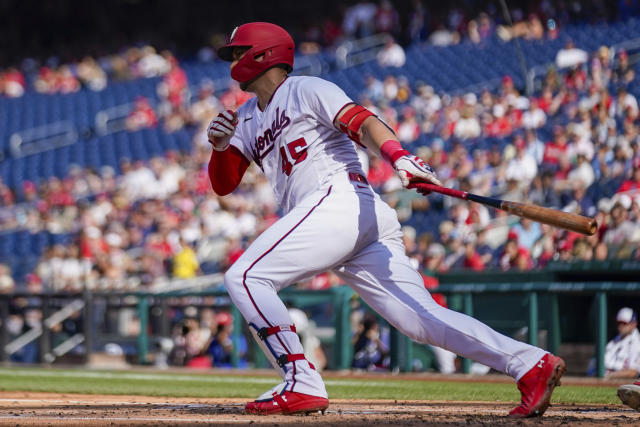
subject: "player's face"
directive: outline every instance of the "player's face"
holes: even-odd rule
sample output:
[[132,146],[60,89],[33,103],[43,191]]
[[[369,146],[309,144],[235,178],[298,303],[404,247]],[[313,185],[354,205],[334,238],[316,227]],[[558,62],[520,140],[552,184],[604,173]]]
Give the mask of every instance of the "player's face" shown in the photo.
[[617,322],[618,327],[618,331],[621,335],[625,336],[631,333],[637,326],[637,322]]

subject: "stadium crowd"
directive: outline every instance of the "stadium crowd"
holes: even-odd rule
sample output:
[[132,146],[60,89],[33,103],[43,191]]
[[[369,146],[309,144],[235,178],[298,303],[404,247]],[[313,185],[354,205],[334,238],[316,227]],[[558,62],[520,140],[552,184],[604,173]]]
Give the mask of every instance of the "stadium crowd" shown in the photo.
[[[527,270],[544,267],[549,260],[640,259],[640,161],[637,99],[624,88],[636,78],[623,51],[614,59],[604,47],[586,65],[578,65],[563,74],[550,70],[538,95],[529,97],[521,95],[507,75],[498,90],[454,96],[438,94],[426,84],[411,85],[406,79],[389,76],[381,82],[370,76],[361,102],[379,115],[395,130],[401,141],[432,165],[445,185],[515,201],[526,201],[596,217],[601,227],[595,236],[587,237],[524,220],[506,226],[502,212],[491,212],[481,205],[426,198],[402,189],[390,166],[376,158],[368,158],[368,181],[396,208],[404,226],[407,249],[418,267],[440,273],[458,269]],[[107,167],[98,171],[76,167],[63,179],[53,177],[42,183],[25,182],[17,192],[0,183],[0,229],[26,228],[32,232],[74,233],[73,244],[55,246],[46,251],[29,280],[41,280],[45,287],[56,290],[90,288],[104,289],[149,286],[169,277],[189,278],[205,272],[225,271],[253,238],[277,219],[277,209],[268,182],[252,167],[238,191],[224,198],[211,192],[206,169],[210,150],[203,131],[195,131],[193,153],[172,152],[145,162],[122,159],[119,173]],[[198,130],[221,108],[235,108],[247,98],[235,87],[218,99],[206,86],[186,112]],[[301,286],[326,287],[337,282],[324,276]],[[412,222],[412,216],[423,213],[426,219],[440,218],[439,225]],[[11,290],[9,274],[2,275],[3,291]],[[444,214],[446,218],[430,216],[432,212]],[[552,129],[546,139],[543,130]]]
[[[532,40],[553,39],[557,37],[562,26],[578,22],[616,19],[640,15],[638,5],[622,3],[616,7],[597,0],[570,4],[560,1],[523,1],[511,6],[512,26],[505,25],[501,10],[492,2],[482,2],[462,8],[453,5],[427,6],[419,0],[408,6],[394,5],[390,0],[358,1],[350,5],[340,5],[338,15],[326,12],[299,27],[294,17],[290,29],[298,40],[300,54],[313,54],[333,51],[340,43],[381,33],[388,33],[402,45],[425,42],[437,46],[445,46],[468,41],[478,45],[495,36],[505,41],[517,38]],[[158,50],[148,43],[136,41],[119,47],[111,53],[103,54],[103,48],[86,49],[65,43],[65,50],[56,55],[21,58],[11,66],[0,68],[0,97],[16,98],[31,90],[41,93],[73,93],[85,87],[94,91],[103,90],[109,82],[163,76],[170,72],[176,60],[169,49]],[[206,38],[211,42],[199,50],[197,56],[202,62],[215,59],[214,47],[224,41],[226,34],[215,33]],[[101,39],[97,45],[104,45],[107,40]],[[157,41],[162,46],[167,44]]]

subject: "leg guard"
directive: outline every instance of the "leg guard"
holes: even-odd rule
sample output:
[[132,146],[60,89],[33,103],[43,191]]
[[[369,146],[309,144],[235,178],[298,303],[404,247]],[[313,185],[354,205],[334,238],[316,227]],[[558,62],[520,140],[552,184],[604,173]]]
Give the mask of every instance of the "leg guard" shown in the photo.
[[277,356],[266,340],[259,335],[260,329],[253,323],[249,323],[249,328],[255,340],[261,348],[266,356],[270,363],[273,367],[284,380],[285,376],[284,368],[280,366],[276,360]]

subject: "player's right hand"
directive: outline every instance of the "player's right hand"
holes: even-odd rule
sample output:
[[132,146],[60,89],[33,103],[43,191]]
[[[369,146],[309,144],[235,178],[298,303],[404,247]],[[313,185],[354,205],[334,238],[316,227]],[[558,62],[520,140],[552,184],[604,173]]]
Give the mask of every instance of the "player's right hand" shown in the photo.
[[207,134],[209,142],[213,145],[214,149],[218,151],[224,151],[230,143],[230,139],[233,134],[238,123],[238,118],[237,113],[231,110],[226,110],[219,113],[210,123],[208,127]]

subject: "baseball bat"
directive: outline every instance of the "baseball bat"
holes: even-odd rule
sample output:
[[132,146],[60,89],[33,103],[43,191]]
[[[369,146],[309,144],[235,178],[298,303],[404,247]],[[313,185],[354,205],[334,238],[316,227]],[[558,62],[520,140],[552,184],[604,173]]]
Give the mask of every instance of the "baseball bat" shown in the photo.
[[597,224],[596,219],[526,203],[512,202],[484,196],[427,183],[413,183],[408,187],[428,191],[435,192],[464,200],[468,200],[499,209],[518,216],[528,218],[534,221],[573,231],[587,235],[593,235],[597,230]]

